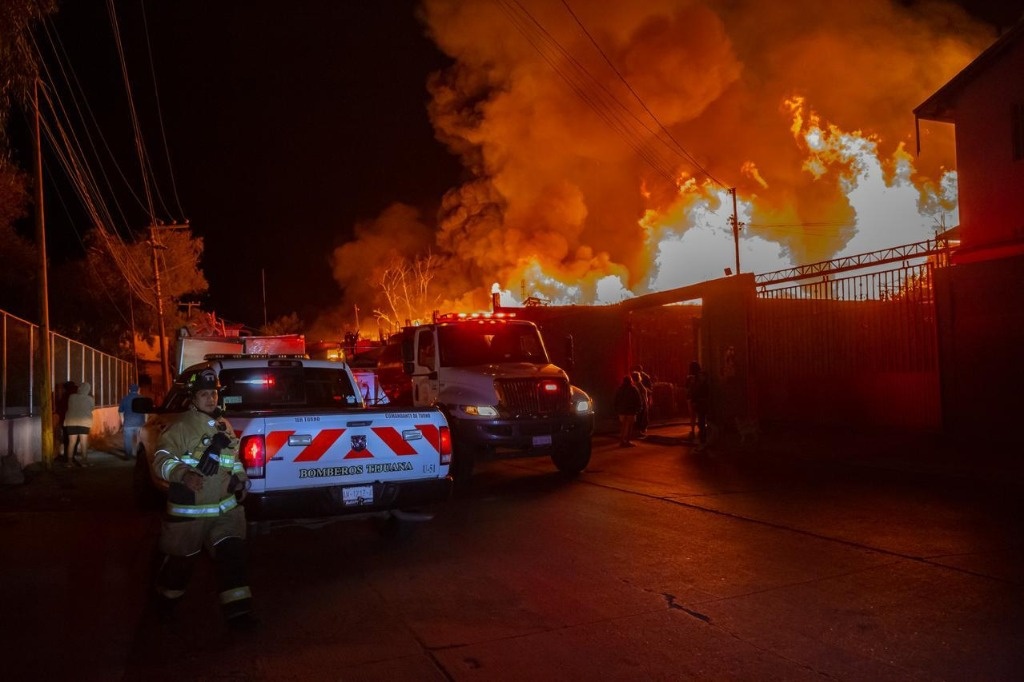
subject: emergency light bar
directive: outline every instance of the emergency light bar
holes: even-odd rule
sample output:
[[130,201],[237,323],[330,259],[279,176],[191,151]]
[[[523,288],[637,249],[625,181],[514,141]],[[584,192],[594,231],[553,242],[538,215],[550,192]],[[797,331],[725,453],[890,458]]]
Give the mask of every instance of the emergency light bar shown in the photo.
[[448,313],[435,315],[435,322],[445,322],[466,321],[487,320],[512,319],[516,317],[516,313],[502,313]]
[[237,353],[233,354],[210,354],[204,355],[204,360],[218,360],[241,359],[310,359],[307,354],[267,354],[245,353]]

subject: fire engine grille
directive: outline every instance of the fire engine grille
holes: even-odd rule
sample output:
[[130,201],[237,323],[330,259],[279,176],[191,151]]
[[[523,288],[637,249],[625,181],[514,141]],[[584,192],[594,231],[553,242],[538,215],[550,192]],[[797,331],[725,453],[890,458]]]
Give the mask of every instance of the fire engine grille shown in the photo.
[[[524,378],[522,379],[496,379],[495,384],[501,407],[517,415],[545,415],[563,413],[568,409],[568,383],[563,379],[546,379]],[[544,389],[553,385],[557,390]]]

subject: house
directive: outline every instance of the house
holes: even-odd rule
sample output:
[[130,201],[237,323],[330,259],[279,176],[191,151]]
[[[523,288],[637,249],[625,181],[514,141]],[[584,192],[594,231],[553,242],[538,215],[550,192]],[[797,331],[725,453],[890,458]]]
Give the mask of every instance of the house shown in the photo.
[[952,123],[955,127],[960,221],[957,232],[960,243],[950,260],[951,267],[936,269],[934,282],[940,363],[942,409],[946,430],[967,438],[1011,442],[1015,439],[1015,426],[1024,410],[1024,362],[1020,361],[1024,343],[1024,20],[1000,37],[963,70],[913,111],[917,119]]
[[1003,35],[951,80],[914,110],[916,119],[955,124],[961,243],[954,260],[957,264],[1024,254],[1024,20]]

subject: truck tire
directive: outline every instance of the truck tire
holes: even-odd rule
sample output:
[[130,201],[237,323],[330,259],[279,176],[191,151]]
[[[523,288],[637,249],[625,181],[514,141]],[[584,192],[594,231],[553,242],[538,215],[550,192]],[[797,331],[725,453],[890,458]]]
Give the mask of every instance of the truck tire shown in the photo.
[[148,460],[144,449],[140,446],[136,455],[133,471],[133,492],[136,504],[139,509],[146,511],[153,511],[160,510],[164,503],[163,495],[153,485],[148,468]]
[[551,458],[558,471],[568,476],[576,476],[586,468],[590,461],[592,448],[590,438],[571,444],[565,448],[552,453]]

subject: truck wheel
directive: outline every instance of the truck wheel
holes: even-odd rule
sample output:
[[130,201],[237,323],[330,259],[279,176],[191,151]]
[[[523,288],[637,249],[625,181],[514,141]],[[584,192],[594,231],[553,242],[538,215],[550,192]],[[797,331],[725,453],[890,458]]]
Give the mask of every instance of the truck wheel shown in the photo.
[[163,506],[162,496],[152,483],[148,467],[148,461],[144,449],[140,446],[136,456],[133,472],[133,492],[138,508],[145,511],[158,510]]
[[564,474],[570,476],[575,476],[582,472],[588,465],[591,457],[591,442],[588,438],[587,440],[572,444],[563,449],[552,453],[551,457],[554,464],[559,471]]

